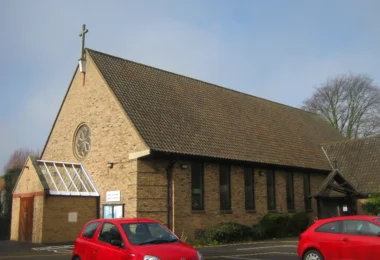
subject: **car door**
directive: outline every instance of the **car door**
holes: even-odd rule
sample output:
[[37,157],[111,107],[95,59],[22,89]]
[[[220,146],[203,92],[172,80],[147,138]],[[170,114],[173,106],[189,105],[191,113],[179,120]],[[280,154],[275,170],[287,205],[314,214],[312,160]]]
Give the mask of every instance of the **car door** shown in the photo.
[[82,233],[76,243],[77,243],[76,247],[78,251],[77,252],[79,256],[80,256],[82,260],[91,260],[92,254],[93,251],[95,246],[94,242],[95,238],[94,237],[96,233],[96,232],[100,225],[100,221],[96,221],[98,222],[92,222],[90,223],[84,228]]
[[[99,260],[109,259],[118,260],[126,260],[130,259],[129,251],[126,247],[122,237],[119,229],[116,224],[109,222],[104,222],[101,229],[100,228],[99,234],[96,240],[96,245],[93,251],[92,258],[90,259]],[[113,240],[117,240],[121,241],[121,246],[116,246],[111,244]]]
[[369,221],[363,220],[343,220],[343,234],[344,234],[342,247],[340,252],[342,260],[363,260],[374,259],[374,256],[380,256],[380,237],[378,237],[380,230],[380,226],[376,224]]
[[318,248],[324,257],[325,259],[338,260],[340,259],[339,251],[341,246],[342,240],[342,235],[341,233],[342,225],[341,221],[332,221],[326,223],[315,229],[314,234],[312,237],[314,244],[318,245]]

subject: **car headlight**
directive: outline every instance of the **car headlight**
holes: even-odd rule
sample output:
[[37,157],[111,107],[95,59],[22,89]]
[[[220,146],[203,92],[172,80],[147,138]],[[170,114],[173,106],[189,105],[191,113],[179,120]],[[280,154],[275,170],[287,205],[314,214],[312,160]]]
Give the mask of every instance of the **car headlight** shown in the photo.
[[197,251],[198,259],[199,260],[204,260],[204,259],[202,255],[199,251]]
[[160,260],[158,257],[149,255],[145,255],[144,258],[144,260]]

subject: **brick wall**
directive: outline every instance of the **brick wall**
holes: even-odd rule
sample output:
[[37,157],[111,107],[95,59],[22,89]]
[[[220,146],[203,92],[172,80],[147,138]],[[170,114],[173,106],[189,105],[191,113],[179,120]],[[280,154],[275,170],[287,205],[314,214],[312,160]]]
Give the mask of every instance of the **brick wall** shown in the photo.
[[[90,220],[96,218],[96,198],[92,197],[83,197],[61,196],[48,196],[45,200],[45,204],[43,218],[42,242],[46,243],[63,242],[71,242],[75,240],[85,223]],[[69,212],[77,212],[77,222],[69,222],[68,220]]]
[[[173,172],[173,183],[172,187],[173,191],[173,231],[178,235],[184,235],[190,239],[194,239],[194,234],[197,229],[204,229],[219,223],[228,222],[235,222],[247,225],[251,225],[259,222],[264,215],[268,213],[267,204],[267,199],[266,176],[259,176],[259,170],[266,170],[254,168],[255,196],[256,211],[249,211],[245,210],[244,176],[244,166],[231,165],[231,213],[224,213],[220,211],[219,188],[219,165],[215,163],[204,163],[204,211],[193,211],[191,207],[191,161],[183,161],[174,165]],[[169,162],[162,160],[139,160],[138,165],[138,178],[139,182],[138,197],[139,198],[138,207],[139,217],[150,217],[157,218],[165,224],[167,221],[167,209],[166,205],[167,193],[166,167]],[[276,206],[277,212],[288,212],[286,197],[286,172],[281,170],[275,171],[276,193]],[[297,212],[302,212],[305,210],[303,181],[303,173],[294,173],[294,184],[295,208]],[[326,175],[313,173],[311,176],[311,189],[312,195],[323,181]],[[313,211],[309,214],[317,215],[316,203],[314,199],[312,203]],[[188,169],[180,169],[180,164],[188,164]],[[143,199],[150,194],[151,198]]]
[[[78,161],[73,152],[73,139],[78,126],[83,123],[89,126],[91,133],[91,149],[88,155],[81,161],[94,181],[100,193],[100,205],[106,204],[106,191],[121,190],[121,200],[120,204],[125,204],[125,216],[131,217],[136,216],[136,201],[137,187],[136,160],[129,160],[129,153],[148,149],[140,137],[111,91],[105,82],[89,55],[87,55],[88,59],[85,85],[83,87],[83,73],[77,72],[74,76],[72,83],[46,147],[42,159],[49,160],[74,162]],[[107,162],[113,162],[115,166],[111,169],[107,168]]]
[[[14,191],[13,196],[30,197],[32,196],[34,197],[33,210],[33,221],[32,242],[37,243],[42,242],[42,220],[44,205],[44,198],[42,194],[37,195],[34,193],[40,193],[44,191],[41,183],[34,167],[30,159],[28,159],[25,167],[21,173],[20,177]],[[11,239],[12,240],[19,240],[19,228],[20,206],[20,198],[14,197],[12,204]]]
[[10,240],[16,240],[16,242],[19,238],[19,220],[20,202],[20,198],[13,198],[12,205],[12,214],[11,229]]

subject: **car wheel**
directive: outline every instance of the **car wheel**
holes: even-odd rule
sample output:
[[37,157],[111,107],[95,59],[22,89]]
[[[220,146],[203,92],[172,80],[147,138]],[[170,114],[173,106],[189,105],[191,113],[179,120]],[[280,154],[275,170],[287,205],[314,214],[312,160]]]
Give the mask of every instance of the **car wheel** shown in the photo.
[[78,256],[77,256],[72,259],[74,260],[80,260],[82,259]]
[[308,250],[304,255],[302,259],[305,260],[324,260],[323,256],[322,255],[319,251],[315,250]]

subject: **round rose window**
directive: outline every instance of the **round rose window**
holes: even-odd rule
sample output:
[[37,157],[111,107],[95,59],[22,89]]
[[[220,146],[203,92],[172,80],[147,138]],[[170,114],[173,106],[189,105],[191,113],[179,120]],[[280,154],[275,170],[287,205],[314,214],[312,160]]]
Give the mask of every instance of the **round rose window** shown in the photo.
[[76,156],[80,159],[83,159],[89,153],[91,146],[91,133],[89,128],[87,125],[83,124],[78,129],[74,138],[74,152]]

